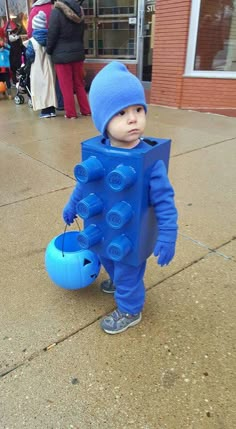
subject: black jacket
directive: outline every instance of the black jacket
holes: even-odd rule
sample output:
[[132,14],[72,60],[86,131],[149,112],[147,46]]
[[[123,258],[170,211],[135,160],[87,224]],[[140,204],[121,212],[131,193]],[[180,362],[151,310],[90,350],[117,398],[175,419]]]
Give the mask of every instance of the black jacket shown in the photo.
[[46,49],[48,54],[52,56],[53,63],[58,64],[64,64],[79,61],[83,61],[85,57],[84,52],[83,36],[84,34],[84,16],[77,0],[61,0],[56,2],[55,7],[52,11],[50,16],[48,34],[47,47]]
[[19,36],[18,40],[17,37],[14,41],[10,41],[9,39],[9,44],[11,48],[10,51],[10,66],[13,71],[18,69],[21,65],[21,56],[24,55],[25,55],[25,48],[23,44],[22,40]]

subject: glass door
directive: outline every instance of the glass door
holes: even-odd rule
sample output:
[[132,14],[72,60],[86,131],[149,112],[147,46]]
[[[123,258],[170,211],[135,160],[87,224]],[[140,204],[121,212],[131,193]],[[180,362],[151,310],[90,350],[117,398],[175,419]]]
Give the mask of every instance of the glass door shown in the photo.
[[148,87],[151,82],[152,78],[152,67],[153,45],[154,38],[155,18],[155,0],[143,0],[141,7],[140,19],[139,40],[139,50],[138,73],[140,80],[147,83],[146,86]]

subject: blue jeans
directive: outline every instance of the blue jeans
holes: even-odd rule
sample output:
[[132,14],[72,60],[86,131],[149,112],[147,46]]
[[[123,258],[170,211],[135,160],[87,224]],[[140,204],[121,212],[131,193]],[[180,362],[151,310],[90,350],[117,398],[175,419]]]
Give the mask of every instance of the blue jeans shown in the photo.
[[56,88],[55,86],[57,99],[58,106],[58,110],[64,110],[64,102],[61,90],[59,85],[58,78],[56,78]]

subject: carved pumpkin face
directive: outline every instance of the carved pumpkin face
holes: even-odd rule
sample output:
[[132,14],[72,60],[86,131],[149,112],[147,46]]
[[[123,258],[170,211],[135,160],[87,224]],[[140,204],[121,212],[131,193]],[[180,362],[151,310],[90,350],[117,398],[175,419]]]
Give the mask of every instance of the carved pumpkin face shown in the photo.
[[100,272],[101,264],[96,254],[90,250],[81,250],[78,241],[78,231],[70,231],[72,232],[67,232],[56,237],[51,241],[47,247],[45,255],[45,264],[48,275],[55,284],[65,289],[75,290],[86,287],[95,281]]

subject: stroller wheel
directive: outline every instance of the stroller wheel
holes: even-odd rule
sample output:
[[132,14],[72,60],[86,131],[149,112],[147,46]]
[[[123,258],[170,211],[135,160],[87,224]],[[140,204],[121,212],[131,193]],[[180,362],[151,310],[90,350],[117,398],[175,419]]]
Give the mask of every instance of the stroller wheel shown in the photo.
[[28,105],[31,109],[33,106],[32,101],[30,98],[28,101]]
[[21,104],[21,100],[19,95],[16,95],[14,98],[15,103],[16,105],[20,105]]
[[25,102],[23,95],[19,95],[20,100],[20,104],[24,104],[24,100]]

